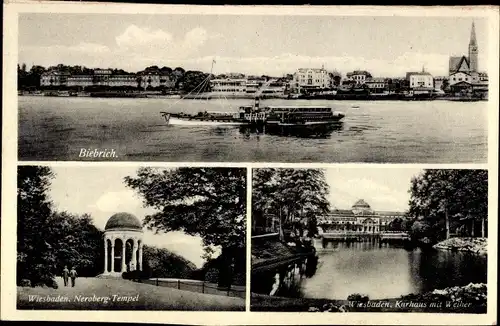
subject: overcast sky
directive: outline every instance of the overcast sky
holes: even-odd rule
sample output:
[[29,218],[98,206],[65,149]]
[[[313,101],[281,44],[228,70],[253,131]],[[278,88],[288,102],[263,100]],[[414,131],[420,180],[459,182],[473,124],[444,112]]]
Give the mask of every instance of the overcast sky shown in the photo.
[[366,69],[378,76],[402,76],[408,71],[420,71],[423,66],[434,75],[447,75],[449,55],[467,55],[471,24],[475,22],[480,56],[479,69],[486,69],[487,20],[483,18],[459,17],[408,17],[310,16],[168,15],[120,14],[64,14],[24,13],[19,15],[19,63],[36,64],[47,66],[61,63],[69,65],[84,65],[92,68],[101,67],[120,68],[131,71],[138,71],[149,65],[168,66],[209,71],[212,59],[217,60],[213,73],[235,72],[278,75],[289,73],[300,67],[320,67],[324,64],[327,69],[340,71],[344,74],[355,69]]
[[[82,214],[87,213],[92,216],[95,226],[103,230],[108,219],[114,214],[120,212],[127,212],[132,214],[142,221],[147,214],[152,212],[152,209],[143,207],[141,199],[136,192],[125,186],[123,180],[124,176],[136,176],[137,168],[121,167],[95,167],[91,166],[79,167],[69,167],[51,166],[56,175],[52,182],[50,195],[58,211],[65,211],[75,214]],[[182,232],[172,232],[156,235],[152,232],[145,230],[144,239],[145,244],[169,249],[191,261],[200,268],[204,262],[201,257],[203,250],[201,238],[187,235]]]
[[422,169],[408,168],[333,168],[326,170],[326,176],[330,189],[329,199],[332,207],[340,209],[350,209],[355,202],[359,199],[363,199],[376,211],[405,211],[409,208],[408,204],[410,197],[409,191],[411,178],[417,175],[423,171]]

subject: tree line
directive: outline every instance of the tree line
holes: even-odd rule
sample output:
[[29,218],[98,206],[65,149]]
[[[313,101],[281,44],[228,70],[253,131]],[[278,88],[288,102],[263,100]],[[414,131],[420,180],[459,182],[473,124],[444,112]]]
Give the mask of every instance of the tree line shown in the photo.
[[410,206],[408,214],[414,218],[414,222],[409,229],[414,238],[421,239],[431,243],[450,238],[452,235],[474,237],[487,237],[488,203],[488,170],[429,169],[412,178],[410,188]]
[[[487,237],[488,175],[486,170],[468,170],[430,169],[412,178],[409,188],[410,197],[409,208],[403,217],[394,219],[388,226],[388,231],[408,231],[415,241],[434,243],[454,236],[475,237]],[[317,217],[326,215],[329,211],[329,202],[327,198],[329,190],[323,169],[253,169],[252,228],[255,233],[266,233],[277,229],[283,239],[289,233],[302,236],[307,229],[310,237],[317,234]]]
[[[187,71],[181,67],[172,68],[168,67],[149,66],[143,70],[136,72],[129,72],[122,69],[108,68],[112,75],[133,75],[137,76],[137,90],[165,90],[169,89],[186,93],[193,92],[202,92],[210,90],[210,83],[201,83],[208,78],[210,74],[194,70]],[[127,86],[110,87],[112,86],[98,86],[96,85],[84,87],[58,86],[41,86],[40,79],[43,73],[50,71],[56,71],[73,75],[94,75],[94,70],[102,68],[90,68],[78,65],[72,66],[60,64],[59,65],[46,67],[38,65],[33,65],[28,71],[26,64],[17,65],[17,80],[18,90],[40,90],[44,89],[57,90],[72,90],[103,91],[113,89],[131,89]],[[141,85],[140,80],[140,76],[148,74],[157,74],[173,81],[171,89],[169,86],[152,86],[150,82],[146,79],[146,85]]]

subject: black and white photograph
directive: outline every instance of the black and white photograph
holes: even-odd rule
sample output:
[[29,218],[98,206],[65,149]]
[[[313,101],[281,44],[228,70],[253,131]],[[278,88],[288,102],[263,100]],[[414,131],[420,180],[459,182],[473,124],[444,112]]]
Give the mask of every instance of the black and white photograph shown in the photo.
[[253,169],[251,264],[251,311],[302,312],[400,312],[486,314],[487,302],[488,190],[488,170],[478,170],[397,168],[342,168],[323,169]]
[[167,323],[183,325],[358,325],[373,324],[496,325],[498,220],[499,8],[494,6],[375,6],[131,4],[114,2],[8,0],[4,7],[3,67],[1,255],[0,320],[68,322]]
[[81,310],[174,310],[245,311],[246,258],[246,168],[195,168],[107,167],[87,166],[81,167],[24,165],[18,167],[17,270],[17,309]]
[[133,161],[202,162],[441,163],[487,163],[489,70],[491,37],[488,16],[455,16],[333,15],[281,15],[245,14],[243,7],[239,14],[200,14],[20,13],[18,19],[17,89],[18,93],[18,156],[20,161]]

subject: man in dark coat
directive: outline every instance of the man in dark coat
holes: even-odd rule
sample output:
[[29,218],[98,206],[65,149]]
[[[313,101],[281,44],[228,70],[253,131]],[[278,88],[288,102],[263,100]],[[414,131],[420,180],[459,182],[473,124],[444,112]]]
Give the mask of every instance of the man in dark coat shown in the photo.
[[75,286],[75,282],[77,275],[77,271],[76,273],[75,267],[72,267],[72,268],[69,273],[69,275],[71,279],[71,286],[73,287]]

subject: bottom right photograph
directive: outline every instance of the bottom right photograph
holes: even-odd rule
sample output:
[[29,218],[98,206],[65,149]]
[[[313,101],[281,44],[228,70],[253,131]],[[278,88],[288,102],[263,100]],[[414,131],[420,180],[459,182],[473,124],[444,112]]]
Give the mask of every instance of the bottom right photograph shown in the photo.
[[324,169],[278,168],[261,168],[252,170],[251,311],[302,312],[392,312],[487,313],[488,171],[473,169],[419,169],[407,167],[336,167]]

